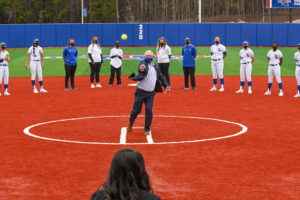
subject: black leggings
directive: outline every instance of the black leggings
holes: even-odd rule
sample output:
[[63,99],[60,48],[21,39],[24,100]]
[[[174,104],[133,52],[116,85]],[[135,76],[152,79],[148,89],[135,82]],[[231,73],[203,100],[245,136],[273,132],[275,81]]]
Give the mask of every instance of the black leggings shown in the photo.
[[68,88],[69,77],[71,81],[71,88],[75,88],[74,83],[74,79],[75,73],[77,66],[77,65],[72,66],[65,64],[65,73],[66,71],[65,80],[65,88]]
[[159,66],[163,76],[164,76],[169,85],[170,85],[169,69],[169,64],[171,63],[158,63]]
[[195,67],[183,67],[185,82],[185,87],[187,87],[188,89],[189,85],[189,77],[190,77],[192,89],[193,88],[196,86],[195,83]]
[[114,81],[115,73],[117,78],[117,83],[118,85],[121,84],[121,67],[117,68],[116,68],[111,65],[111,72],[109,84],[112,85]]
[[90,78],[90,82],[93,83],[94,83],[94,78],[95,78],[97,83],[99,83],[99,72],[100,74],[101,64],[103,63],[97,62],[93,64],[91,62],[90,63],[89,62],[91,71]]

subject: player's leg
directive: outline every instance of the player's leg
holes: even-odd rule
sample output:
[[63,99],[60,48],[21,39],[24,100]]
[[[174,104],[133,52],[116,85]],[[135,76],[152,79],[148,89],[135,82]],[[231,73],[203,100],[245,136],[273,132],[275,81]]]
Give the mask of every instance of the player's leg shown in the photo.
[[116,69],[117,83],[118,86],[122,86],[121,79],[121,65],[120,67]]
[[78,65],[73,65],[75,66],[71,66],[70,74],[71,84],[71,89],[73,90],[77,89],[75,87],[75,79],[74,81],[75,77],[75,74],[77,66]]
[[246,69],[244,64],[240,64],[240,89],[235,92],[238,93],[243,93],[243,90],[245,82],[245,73]]
[[66,64],[65,65],[65,90],[69,90],[69,89],[68,85],[70,76],[71,66],[70,66]]
[[296,81],[297,79],[298,93],[293,97],[300,97],[300,67],[298,66],[297,65],[295,71]]
[[248,93],[251,94],[252,92],[252,76],[251,78],[252,70],[252,63],[248,63],[250,64],[247,64],[246,69],[246,76],[248,84]]
[[145,129],[145,134],[148,135],[150,131],[150,127],[152,122],[153,115],[152,111],[154,98],[155,94],[155,92],[151,92],[153,93],[148,93],[147,96],[144,101],[145,103],[145,124],[144,131]]
[[213,80],[213,87],[209,90],[212,91],[216,91],[217,77],[217,62],[213,61],[211,61],[211,65]]
[[170,81],[169,70],[169,64],[171,63],[164,63],[165,67],[165,78],[169,85],[170,85]]
[[[1,88],[1,87],[3,76],[3,72],[4,74],[3,70],[3,66],[0,66],[0,90]],[[0,92],[0,97],[1,95],[1,91]]]
[[40,92],[42,92],[46,93],[47,91],[44,89],[43,84],[43,83],[42,68],[40,63],[38,63],[37,66],[37,73],[39,81],[40,88]]
[[31,81],[33,88],[33,93],[38,93],[38,90],[36,89],[35,82],[37,67],[37,63],[33,61],[31,62],[30,63],[31,77]]
[[96,63],[96,69],[95,73],[96,83],[96,87],[102,87],[100,83],[100,79],[99,74],[100,74],[101,66],[103,64],[99,63]]
[[4,70],[4,75],[3,73],[4,79],[4,88],[5,90],[4,95],[10,95],[10,93],[8,93],[8,89],[9,75],[9,69],[7,65],[6,68]]
[[265,95],[271,95],[271,91],[273,79],[274,71],[273,72],[273,67],[269,65],[268,70],[268,89],[266,93],[265,91]]
[[111,72],[109,82],[109,84],[110,88],[113,84],[115,76],[116,71],[116,67],[115,69],[111,64]]
[[221,92],[225,91],[224,90],[224,81],[223,72],[224,66],[224,62],[222,61],[223,62],[219,62],[217,68],[218,75],[220,79],[221,84],[221,88],[218,90]]
[[130,129],[129,131],[129,127],[133,128],[132,127],[132,126],[136,118],[141,111],[142,109],[142,105],[144,101],[145,96],[145,92],[142,91],[138,89],[135,91],[135,95],[133,108],[130,115],[130,118],[127,130],[129,132],[132,130]]
[[279,96],[283,96],[282,82],[281,79],[281,70],[279,65],[275,66],[274,67],[274,74],[276,78],[280,91]]
[[189,74],[188,67],[183,67],[184,75],[184,87],[180,89],[189,89]]
[[191,83],[192,89],[195,90],[196,89],[195,76],[195,67],[189,67],[189,72]]
[[91,72],[90,74],[90,78],[91,88],[95,88],[94,82],[94,78],[96,69],[94,68],[96,68],[96,64],[94,63],[93,65],[91,62],[89,63]]

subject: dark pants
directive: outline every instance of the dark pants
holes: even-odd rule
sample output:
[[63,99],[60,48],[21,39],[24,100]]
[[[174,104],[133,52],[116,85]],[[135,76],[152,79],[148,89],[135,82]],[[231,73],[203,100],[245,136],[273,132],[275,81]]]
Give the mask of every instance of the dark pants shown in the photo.
[[65,73],[66,71],[65,80],[65,88],[68,88],[69,77],[70,78],[71,84],[71,88],[75,88],[74,83],[74,79],[75,73],[77,66],[77,65],[72,66],[65,64]]
[[160,72],[161,70],[162,74],[165,78],[169,85],[170,85],[169,69],[169,64],[171,63],[158,63],[158,64],[160,68]]
[[183,67],[185,82],[185,87],[187,87],[188,89],[189,85],[189,77],[190,77],[192,89],[193,88],[196,86],[195,83],[195,67]]
[[94,83],[94,78],[96,78],[96,82],[99,83],[99,75],[101,67],[101,64],[103,63],[97,62],[93,64],[91,62],[90,63],[89,62],[91,71],[90,78],[90,82],[93,83]]
[[116,68],[111,65],[111,73],[109,83],[110,84],[112,85],[114,81],[115,74],[116,74],[117,80],[117,84],[121,84],[121,67],[117,68]]
[[130,119],[130,123],[132,126],[136,118],[141,111],[143,103],[145,104],[145,125],[144,130],[146,131],[150,131],[150,128],[153,116],[152,111],[153,104],[155,93],[155,91],[151,92],[145,92],[141,90],[137,89],[136,90],[135,95],[135,99],[132,111],[131,112]]

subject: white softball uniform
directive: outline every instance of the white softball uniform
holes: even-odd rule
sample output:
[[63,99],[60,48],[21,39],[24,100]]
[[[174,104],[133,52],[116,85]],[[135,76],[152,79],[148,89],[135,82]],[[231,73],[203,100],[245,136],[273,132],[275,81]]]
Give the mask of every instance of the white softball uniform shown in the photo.
[[274,75],[275,75],[276,79],[278,83],[281,83],[281,79],[280,58],[284,57],[283,56],[280,50],[277,49],[275,52],[272,50],[269,51],[267,55],[267,56],[269,59],[268,77],[268,83],[272,83]]
[[297,85],[300,85],[300,51],[297,51],[294,56],[295,60],[297,60],[296,62],[295,77],[296,75]]
[[224,64],[223,55],[225,54],[226,50],[225,46],[224,46],[221,44],[217,45],[215,44],[211,46],[211,65],[213,77],[213,79],[217,79],[217,77],[218,75],[221,80],[223,77],[223,72]]
[[254,57],[254,55],[253,51],[249,48],[248,48],[245,50],[244,48],[240,50],[240,77],[241,81],[245,81],[245,77],[246,77],[248,82],[251,81],[252,63],[252,57]]
[[36,74],[37,73],[40,82],[41,81],[43,80],[42,75],[41,58],[42,53],[43,55],[43,49],[39,46],[37,47],[31,46],[28,51],[28,52],[31,56],[30,64],[31,76],[31,80],[35,80]]
[[[118,57],[113,57],[115,58],[111,58],[110,63],[114,68],[120,68],[122,64],[122,60]],[[117,48],[113,47],[115,48],[111,49],[110,53],[110,57],[112,56],[116,56],[117,54],[122,57],[123,57],[123,51],[119,48]]]
[[[7,60],[2,60],[4,61],[0,63],[0,86],[2,83],[2,79],[4,79],[4,84],[8,84],[9,78],[9,71],[8,64]],[[9,56],[9,53],[6,51],[1,51],[0,54],[0,59],[4,59],[5,57]]]
[[165,47],[161,47],[157,48],[158,63],[168,63],[170,62],[169,55],[171,55],[171,49],[167,44]]
[[[96,62],[101,62],[101,56],[102,52],[101,47],[95,44],[90,44],[92,45],[89,45],[88,49],[88,53],[90,53],[95,63]],[[88,61],[89,62],[91,62],[90,57]]]

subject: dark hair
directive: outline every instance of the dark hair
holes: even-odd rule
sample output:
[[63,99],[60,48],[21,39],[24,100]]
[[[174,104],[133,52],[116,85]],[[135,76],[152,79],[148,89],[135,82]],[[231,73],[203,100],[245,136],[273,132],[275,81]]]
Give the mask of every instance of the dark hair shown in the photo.
[[106,182],[102,184],[104,193],[103,200],[140,200],[139,190],[144,190],[152,193],[152,190],[149,178],[145,168],[145,164],[144,160],[142,156],[139,152],[132,149],[126,148],[128,149],[122,149],[117,152],[114,157],[112,161],[110,169]]

